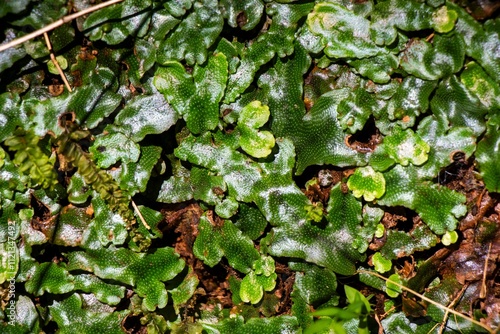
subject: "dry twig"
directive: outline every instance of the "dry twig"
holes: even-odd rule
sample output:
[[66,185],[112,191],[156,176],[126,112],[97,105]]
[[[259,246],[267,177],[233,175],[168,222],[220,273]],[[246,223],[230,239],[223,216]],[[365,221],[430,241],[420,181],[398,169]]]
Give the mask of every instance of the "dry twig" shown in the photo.
[[56,58],[54,54],[50,40],[47,33],[45,31],[44,36],[47,47],[50,52],[50,56],[51,60],[57,69],[57,70],[69,92],[72,92],[71,86],[70,86],[68,81]]
[[[448,308],[454,307],[463,295],[463,294],[469,285],[467,282],[462,288],[460,292],[457,295],[451,302],[448,306]],[[440,334],[444,333],[445,328],[448,321],[449,312],[446,310],[438,334]]]
[[0,52],[23,43],[34,38],[44,34],[77,18],[90,13],[120,2],[124,0],[111,0],[106,2],[87,8],[77,13],[72,14],[64,17],[40,29],[29,34],[19,38],[11,41],[0,46]]
[[375,276],[397,286],[401,289],[411,293],[423,300],[438,307],[443,309],[448,312],[472,322],[472,323],[485,329],[490,333],[495,333],[495,331],[486,325],[470,317],[452,309],[433,300],[403,285],[393,281],[377,273],[371,271],[363,270],[358,270],[358,273],[362,273],[370,275]]
[[491,252],[492,242],[490,242],[487,255],[485,261],[484,269],[483,272],[483,276],[480,293],[480,298],[483,299],[486,297],[487,291],[486,281],[487,275],[488,265],[489,259]]
[[139,209],[133,200],[131,200],[132,205],[135,211],[139,217],[143,225],[149,230],[152,228],[147,224],[147,223],[144,218]]

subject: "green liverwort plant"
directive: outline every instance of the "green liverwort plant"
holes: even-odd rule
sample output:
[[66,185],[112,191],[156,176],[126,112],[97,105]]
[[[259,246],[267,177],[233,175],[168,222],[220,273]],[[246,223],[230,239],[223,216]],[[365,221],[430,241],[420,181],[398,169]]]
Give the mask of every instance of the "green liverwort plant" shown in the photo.
[[361,334],[370,333],[367,322],[368,316],[372,311],[372,309],[369,303],[369,298],[367,298],[355,289],[349,286],[345,285],[344,288],[349,305],[344,308],[325,308],[312,313],[316,317],[320,318],[305,329],[304,333],[308,334],[333,332],[343,334],[348,333],[349,323],[353,321],[359,322],[357,332]]

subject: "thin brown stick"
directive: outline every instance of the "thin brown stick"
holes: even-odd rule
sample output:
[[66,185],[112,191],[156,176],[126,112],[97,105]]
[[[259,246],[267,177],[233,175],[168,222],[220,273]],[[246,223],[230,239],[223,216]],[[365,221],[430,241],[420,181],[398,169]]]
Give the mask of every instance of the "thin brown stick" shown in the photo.
[[483,273],[483,277],[480,292],[480,298],[483,299],[486,297],[487,291],[486,281],[487,275],[488,264],[491,251],[492,243],[493,242],[490,242],[487,255],[485,261],[485,263]]
[[436,306],[448,311],[448,312],[465,319],[485,329],[490,333],[494,333],[494,330],[482,323],[470,317],[459,312],[442,305],[427,297],[422,295],[415,291],[389,279],[377,273],[365,270],[358,270],[358,273],[363,273],[378,277],[379,278],[391,283],[406,291],[411,293],[423,300]]
[[77,18],[90,13],[106,7],[124,1],[122,0],[111,0],[104,3],[99,4],[85,9],[77,13],[71,14],[64,17],[38,30],[2,45],[0,45],[0,52],[23,43],[34,38],[44,34],[56,28]]
[[387,311],[383,314],[381,316],[382,319],[386,317],[389,313],[396,309],[398,307],[395,305],[393,306]]
[[439,323],[437,323],[426,333],[429,334],[433,333],[435,329],[439,326]]
[[[450,308],[455,307],[455,306],[458,301],[463,295],[463,294],[468,287],[470,283],[466,283],[462,288],[457,295],[451,302],[448,306],[448,308]],[[448,321],[449,314],[448,310],[446,310],[438,334],[440,334],[444,333],[445,328]]]
[[385,334],[385,331],[381,322],[377,314],[375,314],[375,319],[378,325],[379,325],[378,334]]
[[133,200],[131,200],[132,205],[135,211],[139,217],[143,225],[149,230],[152,228],[147,224],[147,223],[141,213],[139,209]]
[[53,49],[48,35],[45,31],[44,36],[45,40],[48,50],[49,48],[50,56],[51,60],[55,66],[65,85],[69,92],[73,92],[70,85],[65,75],[56,58],[54,54]]

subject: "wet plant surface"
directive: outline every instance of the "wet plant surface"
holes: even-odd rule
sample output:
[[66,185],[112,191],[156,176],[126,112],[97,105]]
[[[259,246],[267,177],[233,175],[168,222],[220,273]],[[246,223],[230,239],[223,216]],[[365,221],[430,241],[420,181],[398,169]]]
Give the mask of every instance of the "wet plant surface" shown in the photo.
[[[51,48],[41,36],[0,52],[0,333],[459,333],[497,332],[500,324],[500,286],[498,271],[500,248],[500,32],[497,3],[488,1],[400,0],[379,1],[245,0],[126,0],[64,23],[48,33]],[[92,7],[101,1],[24,0],[0,4],[2,45],[69,15]]]

